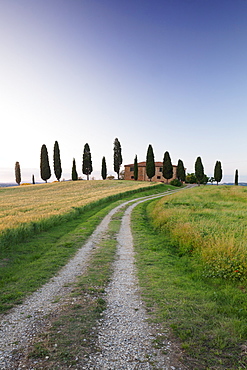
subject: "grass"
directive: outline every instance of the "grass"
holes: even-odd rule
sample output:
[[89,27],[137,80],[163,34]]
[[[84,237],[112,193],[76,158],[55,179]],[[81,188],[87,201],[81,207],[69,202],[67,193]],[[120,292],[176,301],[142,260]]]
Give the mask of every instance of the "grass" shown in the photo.
[[[151,318],[162,324],[163,328],[168,332],[169,339],[176,342],[183,349],[182,362],[191,370],[201,369],[238,370],[247,368],[247,329],[246,325],[247,313],[247,287],[245,282],[220,278],[210,278],[203,275],[201,267],[195,254],[181,252],[178,242],[174,238],[169,228],[164,227],[170,222],[167,217],[165,223],[161,223],[157,209],[161,212],[161,204],[165,209],[167,202],[169,209],[173,208],[173,213],[168,213],[173,223],[176,219],[176,213],[180,214],[183,210],[194,206],[194,212],[203,213],[205,203],[207,198],[211,199],[212,206],[217,209],[217,200],[227,205],[229,201],[228,196],[233,190],[226,189],[226,196],[224,190],[216,187],[201,188],[199,189],[187,190],[162,199],[143,203],[135,208],[133,212],[133,229],[134,239],[137,255],[137,265],[144,298],[150,311],[156,314]],[[239,196],[244,190],[239,189],[236,193],[235,206],[243,196]],[[197,198],[201,199],[196,203]]]
[[162,184],[152,184],[151,187],[142,182],[124,181],[105,181],[86,181],[55,183],[42,185],[31,185],[27,187],[17,187],[0,189],[0,200],[2,201],[0,219],[0,254],[7,247],[14,243],[26,240],[26,238],[55,226],[76,218],[82,213],[101,204],[105,204],[141,192],[149,191],[154,192],[160,192],[167,187]]
[[89,357],[92,353],[98,350],[96,342],[98,321],[106,307],[104,292],[105,288],[109,281],[113,270],[112,264],[115,258],[116,247],[117,243],[116,239],[116,235],[120,227],[120,220],[124,210],[120,210],[117,214],[114,215],[109,227],[106,237],[100,244],[92,256],[91,261],[86,273],[79,278],[73,289],[70,300],[63,309],[62,313],[52,320],[52,324],[49,330],[36,339],[32,346],[28,350],[28,355],[26,359],[26,365],[31,366],[35,360],[35,368],[39,368],[66,369],[73,366],[81,368],[87,365]]
[[247,192],[244,187],[224,186],[199,187],[190,192],[187,191],[179,193],[171,197],[160,200],[153,211],[152,217],[154,227],[158,230],[168,229],[171,237],[180,254],[193,254],[201,265],[202,269],[202,274],[207,277],[218,277],[230,280],[245,281],[247,277],[247,206]]
[[[130,191],[127,198],[126,193],[114,195],[105,199],[93,203],[73,213],[72,217],[68,217],[67,213],[59,218],[57,223],[48,223],[47,230],[39,231],[37,222],[36,228],[32,229],[30,234],[25,234],[23,238],[12,237],[7,247],[1,248],[0,259],[0,312],[5,312],[15,305],[21,303],[26,296],[36,290],[51,278],[76,252],[83,244],[110,209],[121,203],[121,200],[113,202],[114,200],[125,196],[125,199],[136,198],[136,194],[129,195]],[[142,196],[166,190],[167,186],[157,185],[147,189],[141,193]],[[13,236],[17,235],[14,228]]]
[[24,223],[33,222],[71,212],[74,207],[81,207],[85,205],[113,195],[150,186],[150,182],[121,181],[95,180],[90,181],[60,182],[23,186],[19,186],[8,188],[0,188],[0,233],[7,228],[12,229]]

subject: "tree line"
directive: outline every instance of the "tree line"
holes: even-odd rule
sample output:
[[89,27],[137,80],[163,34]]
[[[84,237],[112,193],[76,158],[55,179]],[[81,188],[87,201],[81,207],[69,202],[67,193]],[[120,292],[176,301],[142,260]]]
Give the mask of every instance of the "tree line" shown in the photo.
[[[172,180],[171,184],[178,186],[180,186],[182,182],[195,183],[202,184],[206,184],[209,180],[209,179],[204,172],[204,167],[202,163],[201,157],[197,157],[195,164],[195,173],[189,174],[186,177],[184,163],[180,158],[177,164],[176,179]],[[151,144],[147,148],[146,163],[146,174],[150,181],[155,174],[155,162],[153,149]],[[167,181],[173,178],[173,167],[170,155],[167,150],[164,154],[163,160],[162,175]],[[211,182],[217,181],[217,185],[222,179],[223,174],[221,162],[216,160],[214,171],[214,177],[210,177]],[[134,160],[134,180],[138,180],[138,165],[137,154]],[[235,184],[237,184],[238,180],[236,180],[238,174],[236,169]]]
[[[201,157],[197,157],[195,164],[195,172],[186,175],[183,162],[180,158],[177,164],[176,179],[172,180],[174,184],[179,186],[182,182],[203,184],[216,182],[218,184],[222,179],[223,174],[221,162],[217,160],[214,169],[214,176],[209,178],[204,172],[204,167],[202,163]],[[47,148],[44,143],[41,148],[40,161],[40,177],[46,182],[51,176],[51,170],[49,162],[49,158]],[[114,170],[117,174],[117,178],[120,179],[120,168],[123,161],[121,145],[118,138],[114,138],[113,157]],[[84,146],[82,161],[82,173],[87,176],[88,181],[89,177],[93,170],[91,152],[88,142]],[[53,164],[54,172],[57,182],[61,180],[62,171],[59,144],[55,141],[53,152]],[[155,174],[155,164],[153,148],[151,144],[149,144],[146,156],[146,174],[150,181]],[[170,155],[167,150],[164,154],[163,160],[162,175],[168,182],[173,176],[173,167]],[[79,178],[76,166],[75,158],[73,158],[72,165],[71,177],[73,181],[77,181]],[[16,161],[15,169],[16,184],[21,184],[21,176],[20,163]],[[103,155],[101,169],[101,176],[104,181],[107,177],[107,169],[105,157]],[[138,180],[138,160],[136,155],[134,159],[134,180]],[[238,169],[235,172],[235,185],[238,185]],[[32,179],[33,185],[35,182],[34,175],[33,174]]]
[[[40,161],[40,175],[42,180],[47,182],[51,176],[51,170],[49,161],[49,157],[47,148],[44,143],[41,148]],[[89,177],[93,170],[91,154],[90,148],[87,142],[84,146],[82,161],[82,173],[86,175],[89,181]],[[62,170],[60,152],[59,145],[57,141],[55,141],[53,152],[53,163],[54,173],[57,181],[60,181],[62,174]],[[119,180],[120,168],[122,161],[122,152],[121,145],[117,137],[114,141],[114,155],[113,153],[114,170],[117,174]],[[21,176],[20,163],[16,161],[15,166],[15,173],[16,182],[19,186],[21,182]],[[72,165],[71,177],[73,181],[79,180],[78,173],[76,167],[76,163],[75,158],[73,158]],[[107,171],[106,160],[103,156],[102,161],[101,176],[104,181],[107,177]],[[32,176],[32,183],[35,184],[34,174]]]

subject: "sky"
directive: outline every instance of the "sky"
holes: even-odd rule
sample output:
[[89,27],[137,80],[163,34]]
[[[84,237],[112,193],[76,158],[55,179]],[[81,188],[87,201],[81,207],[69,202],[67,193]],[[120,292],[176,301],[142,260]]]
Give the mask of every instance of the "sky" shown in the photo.
[[[239,170],[239,181],[247,181],[247,0],[29,0],[0,0],[0,120],[1,124],[0,147],[0,182],[15,182],[14,166],[17,160],[20,164],[23,182],[31,182],[33,173],[37,182],[42,181],[40,177],[40,153],[43,143],[47,146],[51,169],[53,174],[53,151],[55,140],[59,143],[63,173],[61,178],[70,180],[73,157],[75,157],[78,175],[87,178],[82,173],[82,157],[84,145],[89,144],[92,156],[94,178],[100,178],[102,156],[106,157],[108,174],[115,174],[113,170],[113,141],[118,138],[122,146],[123,165],[133,163],[136,154],[139,161],[145,161],[148,145],[152,144],[156,161],[162,161],[164,152],[168,151],[174,165],[181,159],[188,173],[194,172],[196,157],[201,157],[205,173],[212,177],[216,160],[221,161],[223,172],[223,182],[234,182],[235,169]],[[49,181],[56,180],[54,174]]]

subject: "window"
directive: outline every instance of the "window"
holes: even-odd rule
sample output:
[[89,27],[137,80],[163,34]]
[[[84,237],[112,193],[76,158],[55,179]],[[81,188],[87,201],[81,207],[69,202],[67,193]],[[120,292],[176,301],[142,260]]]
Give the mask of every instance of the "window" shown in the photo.
[[157,176],[157,179],[161,179],[161,176]]
[[159,172],[162,172],[163,168],[161,167],[160,166]]
[[131,176],[131,179],[134,179],[134,176]]
[[134,171],[134,167],[130,167],[130,171],[133,172]]

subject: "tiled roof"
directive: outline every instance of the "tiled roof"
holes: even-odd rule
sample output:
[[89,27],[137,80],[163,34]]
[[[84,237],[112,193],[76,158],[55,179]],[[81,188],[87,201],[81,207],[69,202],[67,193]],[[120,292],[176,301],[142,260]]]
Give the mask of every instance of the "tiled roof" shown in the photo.
[[[146,167],[146,162],[144,161],[145,162],[140,162],[138,163],[138,167]],[[163,166],[163,162],[155,162],[155,167],[161,167]],[[128,164],[123,167],[132,167],[135,165],[133,164]],[[178,167],[175,165],[173,165],[173,167]]]

